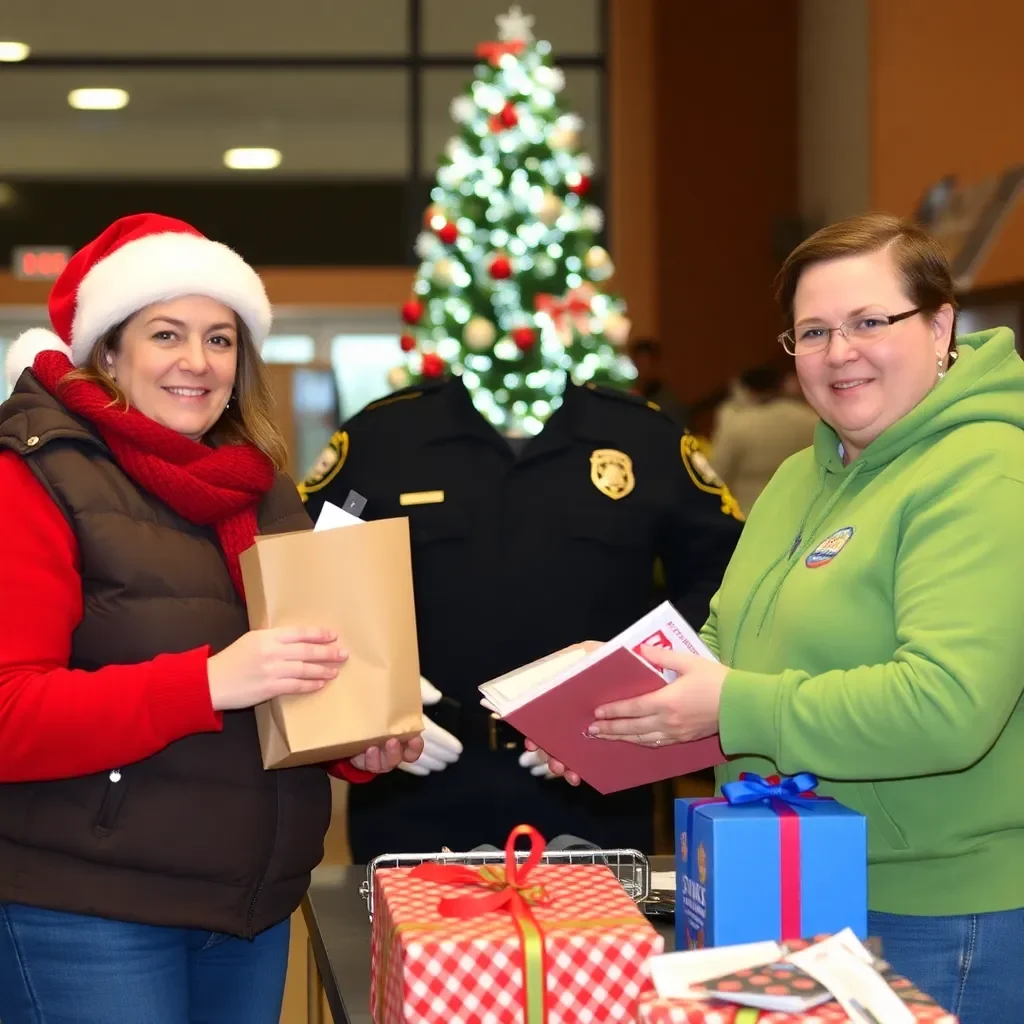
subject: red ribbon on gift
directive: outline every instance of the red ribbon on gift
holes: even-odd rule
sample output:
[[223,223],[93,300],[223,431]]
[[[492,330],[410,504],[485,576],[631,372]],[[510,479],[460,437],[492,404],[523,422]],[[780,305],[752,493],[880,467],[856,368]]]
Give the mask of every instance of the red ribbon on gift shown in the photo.
[[492,65],[497,66],[501,57],[507,54],[518,56],[525,48],[525,43],[519,40],[504,42],[483,42],[477,45],[476,54],[477,58],[485,59]]
[[[801,938],[801,880],[800,875],[801,855],[799,814],[792,806],[778,799],[770,799],[769,806],[779,816],[780,840],[780,863],[781,937],[783,941]],[[779,776],[770,776],[765,780],[770,784],[780,784]]]
[[[548,1018],[548,1004],[546,984],[547,963],[543,931],[530,909],[531,905],[547,903],[548,899],[542,884],[526,885],[528,875],[540,861],[546,844],[539,832],[530,825],[520,825],[511,831],[506,841],[504,866],[485,865],[475,871],[464,865],[428,863],[420,864],[411,871],[411,876],[438,883],[468,885],[491,890],[485,894],[445,897],[440,900],[437,909],[441,916],[467,920],[495,911],[507,911],[512,917],[518,933],[523,954],[524,1008],[527,1024],[544,1024]],[[531,848],[525,863],[519,865],[516,858],[515,843],[520,836],[529,837]]]
[[565,297],[560,299],[551,294],[541,293],[535,296],[535,308],[537,312],[547,314],[557,329],[565,318],[569,318],[581,333],[585,334],[589,332],[588,319],[590,315],[593,291],[584,285],[567,293]]

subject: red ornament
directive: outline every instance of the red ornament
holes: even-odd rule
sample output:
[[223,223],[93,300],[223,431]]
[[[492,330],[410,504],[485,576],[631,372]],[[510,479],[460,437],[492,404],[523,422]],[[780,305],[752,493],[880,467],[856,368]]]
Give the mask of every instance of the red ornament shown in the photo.
[[437,232],[439,238],[444,244],[451,245],[457,241],[458,235],[458,230],[455,225],[450,222],[446,222]]
[[403,352],[408,352],[415,350],[417,342],[414,336],[407,334],[403,334],[400,339],[400,346]]
[[440,356],[435,353],[425,353],[422,358],[422,373],[424,377],[436,378],[442,376],[444,369],[444,363]]
[[506,42],[486,42],[478,44],[476,51],[477,57],[488,60],[494,67],[498,67],[502,56],[506,54],[517,56],[525,49],[525,43],[520,40]]
[[497,255],[491,262],[489,266],[489,272],[492,278],[499,280],[506,279],[510,277],[512,273],[512,266],[510,261],[505,255]]
[[401,308],[401,317],[404,322],[411,325],[417,324],[421,320],[424,310],[423,304],[419,300],[413,299],[403,304]]
[[513,104],[508,101],[498,116],[502,124],[506,128],[510,128],[515,127],[518,123],[518,116]]
[[510,332],[510,336],[519,350],[525,352],[532,348],[536,342],[536,333],[533,328],[526,326],[520,326],[515,328]]
[[583,174],[577,183],[569,186],[570,191],[577,195],[582,197],[590,191],[591,185],[591,178]]

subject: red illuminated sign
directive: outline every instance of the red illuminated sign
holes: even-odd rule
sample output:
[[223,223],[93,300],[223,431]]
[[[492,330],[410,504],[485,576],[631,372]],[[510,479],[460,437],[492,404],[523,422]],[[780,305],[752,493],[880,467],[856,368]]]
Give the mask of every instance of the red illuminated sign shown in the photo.
[[55,280],[66,266],[71,254],[71,249],[57,247],[17,247],[12,250],[11,265],[13,275],[19,280]]

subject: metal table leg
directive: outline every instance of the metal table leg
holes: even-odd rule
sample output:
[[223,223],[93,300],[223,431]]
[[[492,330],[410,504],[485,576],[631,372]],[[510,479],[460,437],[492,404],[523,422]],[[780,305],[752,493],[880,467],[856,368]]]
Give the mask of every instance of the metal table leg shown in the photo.
[[325,1018],[323,1006],[324,989],[316,961],[312,941],[307,938],[307,1024],[325,1024]]

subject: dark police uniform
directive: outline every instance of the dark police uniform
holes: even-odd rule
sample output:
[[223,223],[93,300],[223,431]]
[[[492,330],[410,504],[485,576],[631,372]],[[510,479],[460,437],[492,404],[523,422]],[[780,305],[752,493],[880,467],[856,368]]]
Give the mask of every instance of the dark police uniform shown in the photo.
[[523,749],[520,736],[480,707],[479,684],[584,638],[607,641],[651,609],[655,559],[663,564],[667,595],[695,628],[701,627],[742,528],[739,508],[689,436],[645,400],[606,388],[570,385],[540,435],[514,446],[479,415],[460,377],[406,390],[369,405],[337,432],[300,489],[314,520],[326,499],[340,507],[351,489],[366,497],[364,519],[409,516],[421,671],[446,697],[429,715],[461,739],[465,749],[457,764],[423,778],[397,771],[350,790],[350,841],[357,864],[383,853],[468,849],[483,842],[501,846],[513,826],[528,821],[548,837],[571,833],[606,847],[653,848],[653,789],[645,787],[608,796],[532,775],[517,763]]

